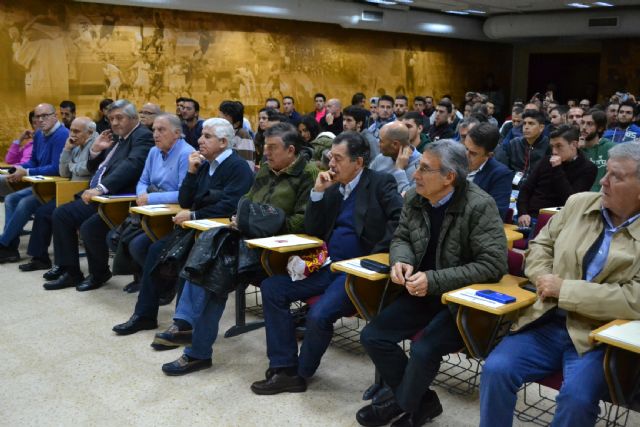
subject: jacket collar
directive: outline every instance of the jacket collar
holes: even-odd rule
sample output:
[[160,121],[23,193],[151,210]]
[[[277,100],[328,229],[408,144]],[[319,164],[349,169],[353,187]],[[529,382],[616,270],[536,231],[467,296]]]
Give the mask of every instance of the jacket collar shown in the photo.
[[[456,186],[452,199],[448,208],[446,212],[451,213],[462,212],[465,205],[466,194],[468,190],[469,184],[464,180],[461,185]],[[407,199],[407,204],[413,208],[421,209],[426,208],[430,205],[429,201],[424,197],[416,193],[415,189],[411,189],[412,193]]]
[[306,159],[299,155],[298,156],[291,165],[284,169],[279,172],[276,172],[269,167],[269,173],[276,175],[284,175],[284,174],[292,176],[297,176],[302,174],[307,163]]
[[[593,201],[588,205],[583,214],[584,216],[591,215],[597,215],[600,221],[604,221],[602,217],[601,208],[602,208],[601,195],[598,197],[593,199]],[[627,227],[626,227],[631,237],[640,242],[640,218],[631,224]]]

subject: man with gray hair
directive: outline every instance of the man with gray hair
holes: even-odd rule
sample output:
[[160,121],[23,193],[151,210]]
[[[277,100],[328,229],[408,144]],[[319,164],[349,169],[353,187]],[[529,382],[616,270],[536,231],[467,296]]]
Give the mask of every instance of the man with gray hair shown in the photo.
[[[89,156],[89,151],[98,135],[96,131],[96,124],[89,117],[77,117],[70,124],[69,135],[61,154],[59,164],[59,173],[61,177],[69,178],[73,181],[89,181],[91,174],[86,166]],[[30,262],[20,265],[19,269],[26,272],[31,271],[50,269],[51,265],[48,250],[52,237],[52,214],[56,207],[56,198],[38,207],[35,212],[27,253],[32,257]]]
[[327,101],[326,106],[326,112],[325,116],[321,119],[319,124],[321,129],[324,131],[332,132],[334,135],[338,135],[343,132],[343,121],[341,101],[338,99],[332,98]]
[[[97,213],[98,207],[92,200],[93,196],[135,193],[135,187],[142,172],[147,155],[153,144],[153,135],[149,129],[141,125],[134,105],[126,100],[117,100],[108,107],[107,112],[112,128],[103,132],[96,139],[89,151],[88,170],[93,173],[88,189],[81,193],[79,198],[55,209],[52,216],[55,264],[61,269],[43,278],[51,280],[43,285],[46,290],[55,290],[73,286],[80,292],[98,288],[111,278],[108,262],[108,249],[105,238],[110,229]],[[90,275],[85,279],[80,269],[78,247],[78,229],[85,245]]]
[[538,300],[531,306],[521,311],[510,332],[490,354],[483,368],[481,383],[481,426],[498,426],[511,425],[517,398],[517,391],[524,382],[540,380],[559,370],[565,376],[557,398],[553,425],[594,426],[599,412],[599,401],[606,394],[607,386],[603,369],[604,348],[589,340],[589,332],[615,319],[640,320],[640,259],[637,255],[640,249],[640,145],[637,141],[614,146],[609,152],[606,175],[600,180],[602,187],[601,193],[585,192],[572,195],[563,207],[529,244],[525,274],[537,289]]
[[414,175],[420,161],[421,153],[414,148],[410,143],[409,136],[409,131],[406,125],[400,121],[394,121],[383,126],[380,131],[380,141],[379,145],[380,153],[370,163],[369,168],[376,171],[391,174],[396,180],[398,193],[403,196],[407,191],[415,186],[415,182]]
[[35,211],[41,204],[29,187],[14,192],[11,184],[18,183],[26,176],[46,175],[53,176],[58,175],[58,166],[60,155],[68,135],[68,129],[57,120],[55,108],[52,104],[40,104],[34,108],[34,123],[38,129],[35,133],[33,139],[33,148],[30,160],[16,167],[14,172],[5,176],[0,176],[0,196],[5,196],[5,222],[0,239],[0,263],[15,262],[21,259],[18,250],[20,233]]
[[[459,350],[464,344],[458,330],[452,309],[440,303],[442,294],[474,283],[497,282],[507,271],[507,245],[501,219],[493,199],[475,184],[467,182],[468,164],[464,146],[452,140],[440,140],[426,146],[415,174],[416,187],[407,193],[399,224],[390,247],[391,282],[404,287],[397,299],[388,306],[361,331],[361,342],[376,366],[385,385],[375,396],[373,403],[362,408],[356,414],[357,421],[363,426],[381,426],[404,413],[393,425],[419,426],[442,413],[442,407],[435,392],[429,388],[438,371],[442,356]],[[398,343],[416,336],[420,337],[412,342],[409,360]]]

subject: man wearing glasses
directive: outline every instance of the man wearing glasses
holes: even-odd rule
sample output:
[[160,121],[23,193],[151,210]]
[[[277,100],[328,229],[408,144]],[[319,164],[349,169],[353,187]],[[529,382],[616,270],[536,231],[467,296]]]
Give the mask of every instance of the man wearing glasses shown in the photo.
[[0,263],[13,262],[19,261],[20,257],[18,250],[20,232],[31,216],[40,205],[38,199],[34,196],[30,187],[14,192],[11,184],[20,182],[23,177],[36,175],[55,176],[59,175],[59,159],[69,134],[68,129],[59,122],[56,116],[55,107],[50,104],[39,104],[34,110],[34,123],[37,129],[33,138],[33,149],[31,159],[27,162],[17,166],[14,172],[5,176],[0,176],[0,196],[5,196],[5,223],[0,242]]
[[[441,303],[441,294],[475,283],[497,282],[507,271],[507,246],[501,220],[494,199],[466,178],[469,168],[464,145],[452,140],[442,140],[427,145],[414,175],[416,187],[407,192],[399,223],[390,246],[390,277],[392,282],[404,288],[397,299],[384,308],[362,331],[360,341],[373,361],[386,387],[377,392],[373,403],[362,408],[356,414],[357,421],[363,426],[382,426],[404,413],[392,426],[419,426],[442,413],[442,407],[435,392],[429,388],[438,371],[443,355],[460,350],[464,345],[457,328],[453,309]],[[418,337],[412,341],[409,359],[398,343],[413,338],[417,333]]]
[[143,125],[152,130],[153,124],[155,119],[158,115],[162,113],[161,109],[158,105],[151,103],[144,104],[139,112],[140,122]]

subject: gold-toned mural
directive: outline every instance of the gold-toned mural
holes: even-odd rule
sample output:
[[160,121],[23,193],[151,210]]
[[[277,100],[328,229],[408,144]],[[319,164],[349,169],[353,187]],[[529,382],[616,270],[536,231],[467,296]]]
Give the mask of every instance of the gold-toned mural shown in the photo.
[[255,122],[256,113],[267,97],[295,96],[298,111],[307,112],[313,109],[313,94],[319,91],[348,103],[355,92],[362,91],[368,96],[403,93],[409,96],[451,94],[459,100],[467,89],[480,89],[487,73],[493,73],[500,87],[509,88],[511,49],[504,45],[345,29],[337,26],[259,18],[60,1],[28,0],[10,0],[0,5],[0,112],[0,154],[27,124],[26,113],[40,102],[58,103],[65,98],[77,103],[78,115],[96,116],[98,102],[105,97],[129,99],[139,105],[145,102],[158,103],[168,111],[174,111],[176,96],[191,96],[201,103],[201,118],[217,114],[217,106],[223,99],[239,99],[245,104],[248,118]]

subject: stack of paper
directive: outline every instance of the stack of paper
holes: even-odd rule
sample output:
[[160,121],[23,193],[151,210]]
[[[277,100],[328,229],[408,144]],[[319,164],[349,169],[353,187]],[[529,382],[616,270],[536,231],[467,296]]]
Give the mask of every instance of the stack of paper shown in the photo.
[[297,236],[298,235],[289,234],[287,235],[275,236],[266,238],[252,239],[246,240],[246,243],[256,246],[267,248],[276,248],[302,245],[317,244],[317,242],[313,240]]
[[186,221],[185,224],[193,225],[197,225],[203,227],[210,228],[223,227],[227,226],[226,224],[212,220],[206,219],[201,219],[199,220],[194,220]]
[[638,347],[640,347],[640,321],[631,321],[621,325],[614,325],[597,334],[620,342]]
[[138,209],[145,212],[149,213],[162,212],[167,212],[171,210],[164,204],[157,204],[155,205],[151,205],[139,206]]

